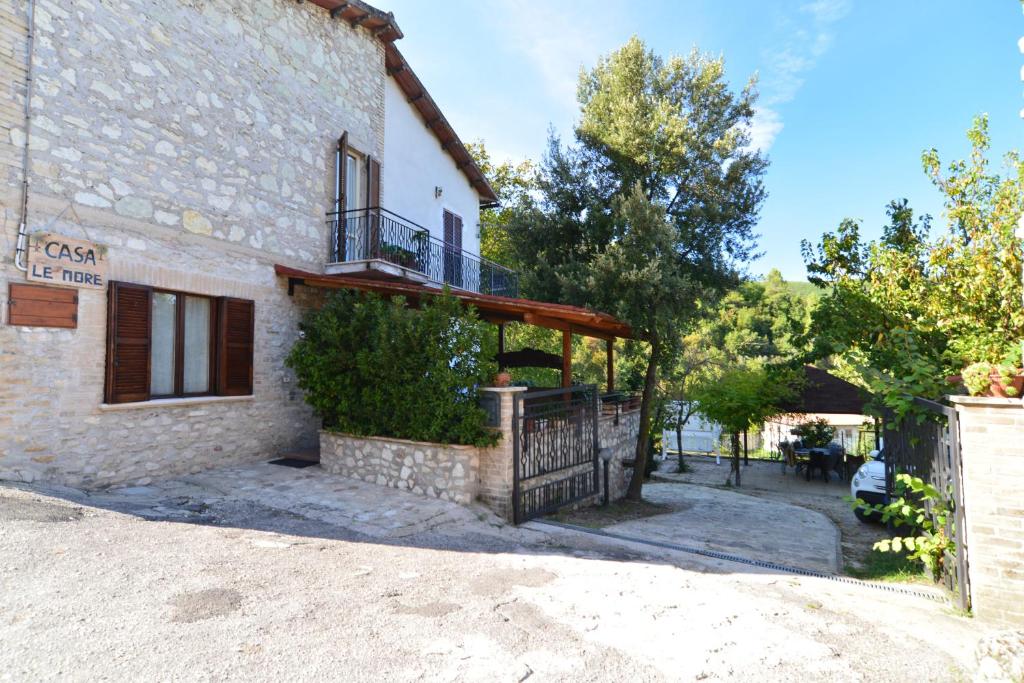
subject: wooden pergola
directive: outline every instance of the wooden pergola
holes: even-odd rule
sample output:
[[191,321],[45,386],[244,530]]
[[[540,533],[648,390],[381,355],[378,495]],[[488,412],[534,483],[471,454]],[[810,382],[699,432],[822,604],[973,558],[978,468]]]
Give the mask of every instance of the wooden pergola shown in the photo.
[[[501,367],[554,367],[559,360],[563,387],[571,386],[571,342],[573,333],[606,341],[607,383],[608,391],[614,391],[614,339],[619,338],[632,338],[631,327],[611,315],[574,306],[478,293],[459,289],[451,289],[450,294],[466,306],[472,306],[481,318],[498,326],[498,362]],[[436,296],[442,292],[438,288],[406,281],[337,274],[317,274],[281,265],[275,265],[275,274],[288,280],[289,295],[297,285],[328,289],[350,289],[372,292],[388,296],[403,296],[414,305],[424,296]],[[531,349],[509,352],[505,350],[505,325],[511,322],[519,322],[562,332],[562,357]]]

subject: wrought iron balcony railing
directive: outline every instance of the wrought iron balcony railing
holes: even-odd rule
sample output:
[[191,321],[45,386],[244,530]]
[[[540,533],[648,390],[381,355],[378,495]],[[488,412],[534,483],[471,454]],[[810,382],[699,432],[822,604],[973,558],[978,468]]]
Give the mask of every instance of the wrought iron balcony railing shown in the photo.
[[465,251],[431,236],[428,230],[383,208],[374,207],[329,214],[327,223],[330,230],[330,263],[341,263],[359,261],[380,260],[421,274],[431,281],[456,288],[482,293],[514,297],[518,296],[518,273],[508,268]]

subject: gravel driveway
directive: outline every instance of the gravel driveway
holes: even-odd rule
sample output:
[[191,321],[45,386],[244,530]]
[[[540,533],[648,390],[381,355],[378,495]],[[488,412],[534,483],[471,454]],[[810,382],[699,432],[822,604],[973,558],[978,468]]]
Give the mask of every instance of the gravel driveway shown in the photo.
[[[201,497],[202,484],[191,480],[178,487],[198,494],[162,500],[163,517],[140,513],[139,491],[90,497],[72,490],[0,485],[0,676],[12,680],[185,679],[476,680],[806,680],[819,681],[958,680],[969,669],[981,628],[932,601],[620,544],[564,530],[511,529],[475,510],[467,517],[459,507],[443,525],[399,535],[360,530],[316,504],[299,511],[267,506],[223,489]],[[374,497],[378,489],[352,493]]]

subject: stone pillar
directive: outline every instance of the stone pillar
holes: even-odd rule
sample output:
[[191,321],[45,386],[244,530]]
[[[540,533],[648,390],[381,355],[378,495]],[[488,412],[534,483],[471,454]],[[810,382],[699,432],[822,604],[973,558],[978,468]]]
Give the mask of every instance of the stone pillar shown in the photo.
[[501,439],[495,447],[480,449],[480,477],[479,500],[508,521],[512,521],[513,469],[514,448],[513,443],[513,400],[516,395],[527,390],[522,387],[496,387],[482,389],[482,392],[496,394],[499,401],[497,428],[501,431]]
[[968,571],[973,612],[978,618],[997,623],[1024,627],[1024,437],[1024,404],[1018,399],[951,396],[959,416]]

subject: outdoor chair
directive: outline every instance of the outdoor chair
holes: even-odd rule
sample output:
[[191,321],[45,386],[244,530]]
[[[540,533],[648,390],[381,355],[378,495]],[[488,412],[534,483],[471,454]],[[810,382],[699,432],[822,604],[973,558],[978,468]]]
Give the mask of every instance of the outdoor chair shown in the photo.
[[846,450],[841,444],[834,442],[828,446],[828,460],[827,464],[830,472],[835,472],[841,480],[847,480],[848,476],[846,470]]
[[829,473],[832,467],[829,453],[823,449],[811,449],[808,455],[808,459],[805,469],[805,475],[806,481],[810,481],[815,471],[820,472],[824,481],[828,482],[830,478]]
[[848,482],[852,477],[865,462],[864,456],[852,455],[847,455],[845,459],[845,478]]
[[787,466],[796,469],[798,464],[794,445],[786,440],[778,444],[778,447],[781,453],[781,462],[782,474],[785,475]]

